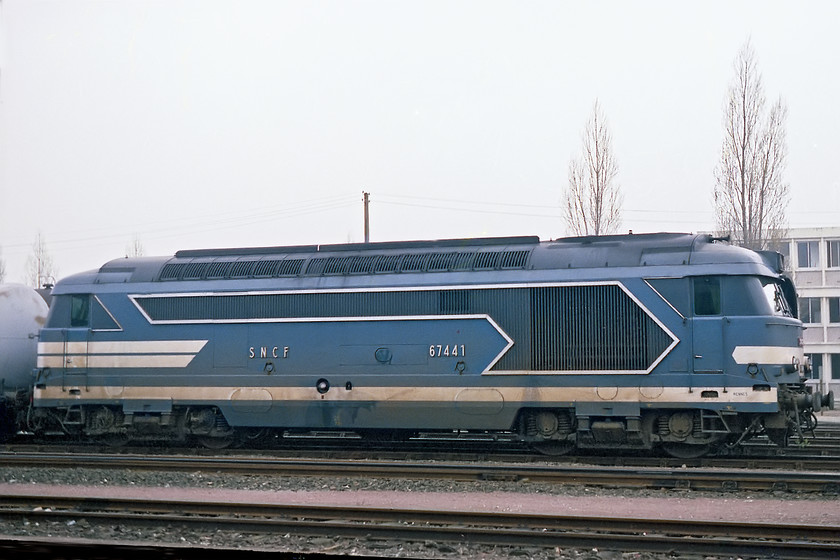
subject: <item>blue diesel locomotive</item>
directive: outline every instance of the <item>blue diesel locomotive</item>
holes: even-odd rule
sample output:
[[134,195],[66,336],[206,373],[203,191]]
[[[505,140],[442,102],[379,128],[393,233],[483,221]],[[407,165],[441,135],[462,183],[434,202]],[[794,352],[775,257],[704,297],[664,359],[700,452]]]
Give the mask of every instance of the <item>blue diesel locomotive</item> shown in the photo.
[[268,430],[278,435],[311,432],[381,436],[500,434],[554,454],[576,448],[645,449],[660,447],[677,456],[699,455],[718,445],[735,445],[761,432],[780,445],[815,425],[814,411],[832,402],[832,395],[815,394],[803,382],[802,324],[796,317],[795,289],[782,273],[781,256],[736,248],[706,235],[648,234],[560,239],[546,242],[532,237],[181,251],[173,257],[120,259],[61,281],[54,288],[50,315],[40,337],[29,428],[36,432],[58,431],[112,441],[197,439],[214,448]]

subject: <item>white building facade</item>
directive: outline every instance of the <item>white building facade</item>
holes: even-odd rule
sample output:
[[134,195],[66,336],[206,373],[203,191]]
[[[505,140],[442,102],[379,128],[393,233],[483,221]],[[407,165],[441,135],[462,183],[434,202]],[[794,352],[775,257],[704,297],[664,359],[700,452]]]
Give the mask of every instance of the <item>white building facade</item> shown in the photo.
[[804,340],[805,353],[809,356],[813,367],[810,384],[818,385],[824,394],[831,389],[840,396],[840,227],[821,228],[802,228],[790,229],[787,237],[777,249],[785,255],[786,267],[790,272],[797,290],[799,301],[799,316],[805,325]]

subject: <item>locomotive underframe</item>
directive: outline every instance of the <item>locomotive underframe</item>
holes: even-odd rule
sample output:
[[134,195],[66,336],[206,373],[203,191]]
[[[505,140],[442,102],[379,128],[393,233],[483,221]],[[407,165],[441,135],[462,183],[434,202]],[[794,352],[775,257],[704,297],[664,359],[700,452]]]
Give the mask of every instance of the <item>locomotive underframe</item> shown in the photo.
[[[491,430],[454,426],[449,430],[433,430],[441,438],[457,438],[472,433],[505,435],[551,454],[565,453],[575,449],[646,450],[661,447],[671,454],[686,457],[703,455],[715,446],[726,445],[735,446],[757,435],[765,434],[778,445],[785,445],[791,436],[801,436],[817,425],[808,388],[804,384],[782,387],[780,399],[782,410],[748,413],[714,409],[688,409],[675,405],[670,408],[640,409],[637,403],[627,403],[618,414],[605,415],[601,409],[588,403],[565,407],[532,406],[518,409],[509,429]],[[209,447],[224,447],[236,441],[251,438],[265,430],[257,423],[251,425],[229,422],[222,407],[209,403],[186,406],[162,406],[157,411],[147,406],[116,406],[111,402],[85,404],[54,403],[51,407],[30,408],[26,424],[35,433],[58,433],[91,438],[114,444],[136,441],[185,442],[194,438]],[[419,432],[412,429],[395,429],[385,426],[354,431],[351,424],[332,426],[331,437],[337,433],[381,436],[385,432],[409,438]],[[284,427],[273,426],[268,429],[282,435]],[[320,415],[327,414],[333,407],[321,407]],[[256,402],[251,404],[255,410],[265,404]]]

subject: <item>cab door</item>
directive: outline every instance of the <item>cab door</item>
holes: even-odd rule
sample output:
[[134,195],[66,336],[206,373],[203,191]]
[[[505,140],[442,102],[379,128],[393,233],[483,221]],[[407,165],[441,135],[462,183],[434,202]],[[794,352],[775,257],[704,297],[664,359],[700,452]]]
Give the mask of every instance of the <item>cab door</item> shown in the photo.
[[63,355],[63,375],[62,390],[72,394],[79,394],[82,388],[87,389],[87,382],[89,351],[89,344],[91,332],[90,323],[90,296],[86,295],[71,295],[70,327],[62,330],[64,344]]
[[693,372],[698,373],[723,373],[724,339],[725,320],[721,313],[721,278],[715,276],[693,277],[693,333],[692,338]]

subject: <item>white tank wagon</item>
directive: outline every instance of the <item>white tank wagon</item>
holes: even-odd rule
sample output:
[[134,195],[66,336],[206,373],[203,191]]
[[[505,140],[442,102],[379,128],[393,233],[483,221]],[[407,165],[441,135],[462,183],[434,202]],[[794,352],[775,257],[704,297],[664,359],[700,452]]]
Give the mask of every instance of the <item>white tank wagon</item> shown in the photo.
[[36,366],[38,334],[46,321],[48,313],[48,306],[44,298],[34,289],[20,284],[0,284],[0,437],[10,429],[14,421],[9,415],[19,407],[15,406],[15,401],[28,395],[33,381],[33,370]]

